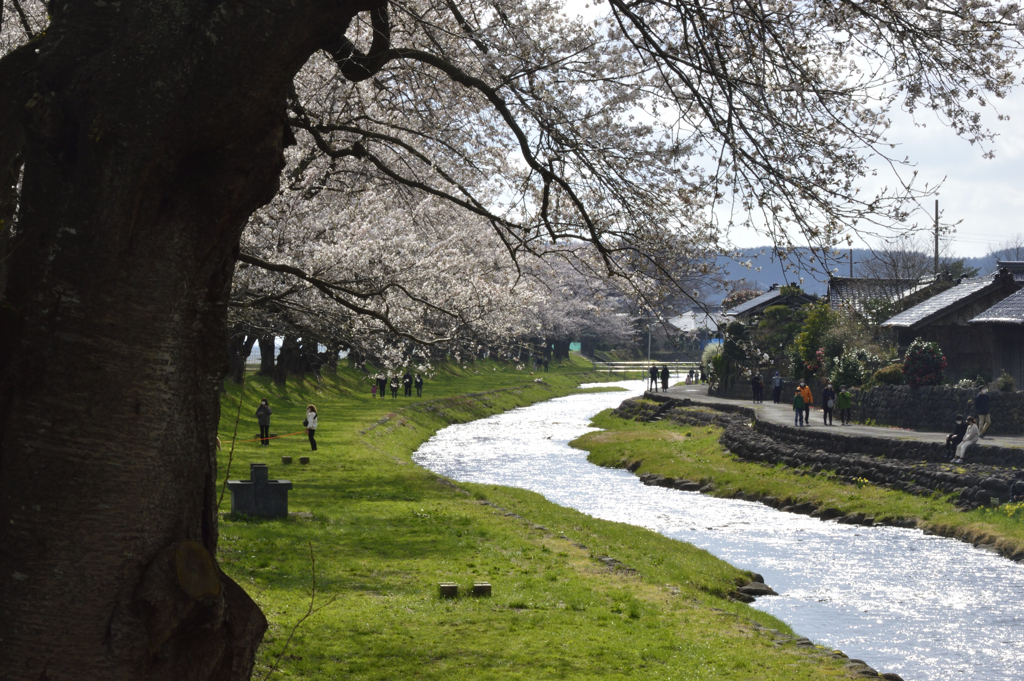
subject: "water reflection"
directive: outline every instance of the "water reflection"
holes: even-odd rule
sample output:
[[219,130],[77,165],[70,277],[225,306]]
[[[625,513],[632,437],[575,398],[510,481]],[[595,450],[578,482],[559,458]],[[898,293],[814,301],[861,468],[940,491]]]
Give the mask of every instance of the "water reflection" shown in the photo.
[[[589,419],[599,411],[619,404],[629,393],[616,392],[560,398],[479,421],[445,428],[418,450],[415,461],[433,471],[458,480],[520,487],[540,493],[550,500],[600,518],[642,526],[701,547],[739,567],[759,571],[782,596],[760,599],[755,606],[788,622],[799,633],[910,680],[983,679],[1024,679],[1024,621],[1018,604],[1024,596],[1024,569],[1014,563],[953,540],[927,536],[917,530],[847,526],[782,512],[755,503],[722,499],[643,485],[629,472],[599,468],[586,462],[585,453],[568,447],[568,442],[589,430]],[[642,382],[619,383],[635,395],[643,391]]]

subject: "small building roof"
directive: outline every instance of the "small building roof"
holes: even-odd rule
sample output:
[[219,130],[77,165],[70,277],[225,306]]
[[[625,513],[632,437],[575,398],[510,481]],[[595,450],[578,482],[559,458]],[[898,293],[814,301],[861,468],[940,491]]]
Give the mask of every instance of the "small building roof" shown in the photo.
[[758,309],[770,306],[775,299],[781,297],[781,292],[778,288],[774,288],[759,296],[730,309],[725,312],[725,316],[736,317],[752,313]]
[[1004,261],[998,260],[996,270],[998,271],[1004,269],[1011,273],[1015,281],[1020,282],[1024,282],[1024,261]]
[[967,322],[971,324],[984,323],[1000,323],[1024,325],[1024,289],[1014,293]]
[[853,309],[858,312],[863,312],[865,304],[872,300],[882,300],[890,302],[895,302],[914,292],[921,284],[915,279],[844,278],[840,276],[829,279],[827,296],[830,307],[834,310],[841,308]]
[[717,330],[723,315],[720,312],[708,311],[698,309],[688,311],[667,320],[667,322],[683,333],[693,333],[703,328],[706,329]]
[[959,284],[920,303],[883,322],[880,326],[893,327],[914,328],[925,324],[935,317],[951,309],[959,307],[986,293],[1000,281],[997,273],[962,280]]

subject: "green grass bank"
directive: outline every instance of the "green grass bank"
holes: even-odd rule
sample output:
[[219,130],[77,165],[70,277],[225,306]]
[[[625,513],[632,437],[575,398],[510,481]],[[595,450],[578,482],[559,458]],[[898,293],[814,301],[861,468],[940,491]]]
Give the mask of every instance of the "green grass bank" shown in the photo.
[[[534,376],[486,362],[445,369],[427,383],[423,399],[370,400],[369,383],[347,368],[317,383],[309,378],[279,387],[250,375],[243,396],[238,439],[246,441],[258,432],[253,411],[264,396],[274,410],[271,432],[299,431],[306,403],[316,403],[320,414],[319,447],[308,466],[282,466],[280,455],[304,456],[310,447],[303,435],[279,439],[266,449],[257,442],[236,442],[230,478],[247,478],[249,462],[271,463],[271,477],[291,479],[290,510],[304,516],[272,521],[229,517],[229,497],[223,498],[218,559],[223,567],[257,601],[270,622],[254,677],[280,679],[774,679],[785,680],[847,678],[853,673],[832,651],[797,644],[785,624],[725,596],[750,576],[699,549],[632,526],[603,521],[554,505],[529,491],[449,482],[412,463],[412,452],[439,428],[573,392],[580,382],[602,380],[578,360]],[[226,470],[240,389],[232,385],[223,399],[221,474]],[[454,580],[465,594],[474,581],[489,581],[494,589],[490,598],[440,599],[437,584]],[[316,589],[313,614],[291,632],[310,607],[313,567],[315,558]]]
[[648,473],[714,483],[713,495],[730,498],[740,491],[749,496],[771,496],[787,501],[786,505],[813,502],[818,506],[836,508],[845,514],[862,513],[880,520],[891,518],[915,518],[924,531],[1001,549],[1007,556],[1024,547],[1024,511],[1019,504],[1008,504],[995,509],[983,508],[963,513],[953,505],[954,496],[937,493],[931,496],[919,496],[876,486],[867,481],[861,486],[846,484],[829,471],[814,473],[807,469],[800,470],[781,465],[768,466],[743,460],[727,452],[719,442],[723,430],[712,426],[683,426],[668,420],[652,423],[637,422],[616,417],[608,410],[593,418],[593,424],[604,431],[586,434],[570,444],[588,452],[588,459],[599,466],[624,467],[635,461],[643,461],[635,475]]

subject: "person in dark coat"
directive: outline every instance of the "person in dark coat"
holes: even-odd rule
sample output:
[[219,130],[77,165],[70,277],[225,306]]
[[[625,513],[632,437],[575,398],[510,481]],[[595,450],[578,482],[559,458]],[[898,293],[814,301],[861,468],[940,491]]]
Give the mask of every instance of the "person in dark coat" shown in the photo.
[[412,397],[412,389],[413,379],[411,374],[407,371],[404,375],[402,381],[404,389],[404,396],[408,397]]
[[261,446],[269,446],[269,439],[270,417],[273,411],[269,408],[268,401],[265,397],[255,412],[257,418],[260,431]]
[[1024,479],[1017,479],[1012,485],[1010,489],[1010,501],[1018,503],[1024,501]]
[[377,377],[378,393],[382,399],[384,399],[387,391],[387,380],[386,376],[382,374],[378,374]]
[[759,373],[754,373],[751,379],[753,398],[753,403],[758,403],[763,402],[763,380]]
[[982,387],[978,395],[975,399],[975,408],[978,413],[977,423],[980,434],[980,438],[985,439],[985,433],[989,428],[991,424],[990,409],[990,398],[987,387]]
[[836,404],[836,394],[830,382],[822,392],[823,423],[826,425],[833,425],[833,417]]
[[393,399],[397,399],[397,397],[399,386],[399,380],[397,375],[390,380],[390,387]]
[[781,403],[782,385],[782,379],[778,371],[776,371],[772,379],[773,393],[773,402],[777,404]]
[[703,384],[706,382],[706,375],[704,370],[702,366],[700,372],[700,383]]
[[661,369],[660,374],[662,386],[663,391],[667,391],[669,387],[670,373],[669,369],[667,365],[663,365]]
[[948,435],[946,441],[946,451],[947,455],[951,455],[963,440],[967,430],[967,424],[962,415],[958,414],[955,419],[955,427],[954,432]]
[[649,369],[649,389],[657,392],[659,372],[655,365],[651,365]]
[[415,378],[414,383],[416,389],[417,397],[422,397],[422,393],[423,387],[424,382],[422,376],[420,374],[416,374]]

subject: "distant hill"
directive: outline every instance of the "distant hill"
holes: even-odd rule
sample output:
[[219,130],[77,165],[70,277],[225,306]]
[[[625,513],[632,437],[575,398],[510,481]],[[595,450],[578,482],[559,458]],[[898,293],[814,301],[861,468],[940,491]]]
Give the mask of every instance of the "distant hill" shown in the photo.
[[[770,247],[743,249],[743,256],[735,259],[719,257],[716,263],[723,269],[725,278],[731,281],[743,279],[761,289],[766,289],[773,284],[799,283],[803,277],[802,288],[808,293],[823,295],[827,292],[827,276],[821,263],[812,259],[809,249],[797,249],[794,256],[783,262],[773,254]],[[974,258],[964,258],[965,265],[979,269],[981,275],[995,270],[996,256]],[[849,251],[843,251],[840,260],[829,260],[826,267],[837,270],[835,276],[850,277]],[[853,249],[854,276],[864,276],[858,270],[857,263],[867,261],[873,257],[869,249]],[[708,303],[719,303],[726,293],[716,292],[708,296]],[[750,263],[750,268],[745,266],[746,261]]]

